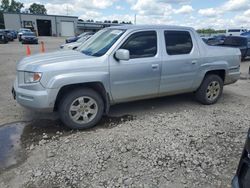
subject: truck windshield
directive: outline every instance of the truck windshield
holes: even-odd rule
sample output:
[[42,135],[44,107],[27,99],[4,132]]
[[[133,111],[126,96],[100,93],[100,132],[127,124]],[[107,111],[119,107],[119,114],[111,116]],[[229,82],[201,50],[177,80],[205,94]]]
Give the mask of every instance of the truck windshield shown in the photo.
[[125,31],[126,30],[118,29],[104,29],[100,31],[99,31],[88,40],[80,46],[77,50],[85,54],[86,55],[99,57],[105,54],[112,46],[123,34]]

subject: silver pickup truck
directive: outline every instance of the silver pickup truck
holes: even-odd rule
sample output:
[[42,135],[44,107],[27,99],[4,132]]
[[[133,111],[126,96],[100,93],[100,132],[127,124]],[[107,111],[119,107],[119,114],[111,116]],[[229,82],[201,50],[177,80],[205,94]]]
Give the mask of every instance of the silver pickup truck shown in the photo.
[[18,103],[24,106],[35,110],[58,111],[62,122],[67,126],[74,129],[83,129],[92,127],[97,124],[103,114],[107,114],[111,105],[124,102],[183,93],[192,92],[196,95],[197,100],[203,104],[214,104],[220,98],[224,85],[234,83],[239,79],[240,73],[240,64],[241,54],[239,49],[209,46],[204,43],[194,29],[187,27],[165,26],[131,26],[123,26],[106,28],[98,32],[75,51],[60,51],[26,57],[17,64],[17,74],[12,92]]

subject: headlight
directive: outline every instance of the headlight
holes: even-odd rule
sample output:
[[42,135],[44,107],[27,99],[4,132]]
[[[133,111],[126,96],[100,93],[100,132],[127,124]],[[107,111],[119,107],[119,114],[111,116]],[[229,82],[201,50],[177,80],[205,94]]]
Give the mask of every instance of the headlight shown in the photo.
[[39,82],[42,76],[42,73],[34,72],[24,72],[24,79],[25,83],[34,83]]

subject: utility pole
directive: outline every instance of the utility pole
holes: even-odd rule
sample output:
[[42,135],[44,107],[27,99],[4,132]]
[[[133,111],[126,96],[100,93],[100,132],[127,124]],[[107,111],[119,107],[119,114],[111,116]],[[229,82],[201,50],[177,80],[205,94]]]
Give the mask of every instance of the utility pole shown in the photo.
[[134,23],[136,26],[136,17],[137,15],[135,13],[134,18]]
[[69,13],[69,9],[67,4],[66,8],[67,16]]

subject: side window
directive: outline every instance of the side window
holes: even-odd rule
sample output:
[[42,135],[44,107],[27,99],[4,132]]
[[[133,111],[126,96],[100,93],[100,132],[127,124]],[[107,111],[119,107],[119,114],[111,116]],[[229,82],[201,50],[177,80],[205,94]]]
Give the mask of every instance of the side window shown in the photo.
[[120,48],[121,49],[126,49],[130,51],[130,59],[139,58],[154,57],[157,53],[157,35],[155,31],[146,31],[144,32],[139,32],[131,35],[124,43]]
[[170,55],[177,55],[188,54],[192,51],[193,45],[191,36],[189,32],[185,31],[165,31],[164,33],[165,37],[165,41],[167,53]]

